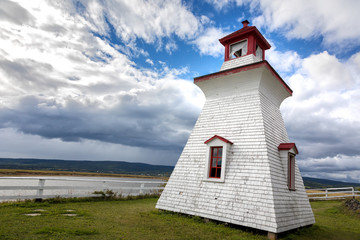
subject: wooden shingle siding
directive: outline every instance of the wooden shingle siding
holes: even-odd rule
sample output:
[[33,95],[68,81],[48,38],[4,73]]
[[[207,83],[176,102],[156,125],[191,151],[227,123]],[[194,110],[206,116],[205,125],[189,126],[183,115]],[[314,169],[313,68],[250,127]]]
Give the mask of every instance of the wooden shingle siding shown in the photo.
[[[287,179],[278,149],[279,144],[289,141],[279,107],[281,103],[289,94],[281,85],[282,90],[277,90],[280,82],[264,67],[204,81],[196,83],[206,95],[206,102],[169,180],[156,206],[160,209],[188,214],[259,229],[276,233],[314,223],[314,217],[305,192],[299,169],[295,165],[296,191],[289,191],[287,185]],[[204,179],[207,146],[203,142],[216,135],[227,139],[233,143],[228,152],[226,165],[224,182],[211,182]]]

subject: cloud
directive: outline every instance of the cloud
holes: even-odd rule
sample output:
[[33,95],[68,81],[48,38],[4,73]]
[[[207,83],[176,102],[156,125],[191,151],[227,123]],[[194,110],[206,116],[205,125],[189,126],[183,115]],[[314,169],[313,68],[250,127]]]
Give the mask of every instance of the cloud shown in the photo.
[[7,22],[6,21],[19,25],[32,23],[33,21],[33,17],[25,8],[21,7],[18,3],[6,0],[3,0],[1,4],[0,15],[0,22],[3,21]]
[[154,64],[154,62],[150,59],[146,59],[146,61],[144,62],[146,62],[153,66]]
[[177,50],[178,47],[177,47],[176,43],[172,41],[172,42],[167,43],[165,46],[165,50],[170,54],[174,51]]
[[235,3],[237,7],[238,6],[241,6],[243,4],[243,0],[206,0],[207,3],[213,5],[216,10],[220,11],[225,9],[230,5]]
[[[116,35],[121,39],[126,42],[139,38],[143,39],[146,43],[154,43],[155,41],[164,37],[169,37],[173,34],[182,39],[191,39],[196,33],[200,26],[199,21],[180,0],[160,1],[145,1],[141,0],[127,1],[101,1],[87,1],[77,1],[77,9],[82,9],[81,14],[86,20],[92,30],[106,36],[110,33],[112,27]],[[70,3],[67,7],[72,7]]]
[[298,53],[294,51],[286,51],[284,52],[278,51],[274,43],[268,39],[268,41],[271,45],[272,47],[268,50],[266,52],[266,58],[275,69],[279,72],[281,76],[292,74],[295,71],[301,66],[302,60]]
[[281,108],[291,142],[296,142],[300,152],[297,158],[303,176],[354,182],[360,182],[360,150],[358,146],[360,139],[360,110],[358,106],[360,106],[360,51],[344,62],[325,51],[318,54],[314,54],[304,59],[297,59],[294,69],[295,73],[288,77],[288,82],[293,91],[293,96],[285,100]]
[[333,157],[317,158],[309,158],[303,161],[301,161],[300,165],[304,171],[309,172],[322,172],[320,171],[326,172],[349,171],[355,170],[360,171],[360,165],[359,163],[360,159],[360,155],[350,156],[339,154]]
[[81,160],[107,160],[118,161],[141,162],[164,165],[174,165],[176,162],[181,152],[172,150],[170,151],[145,148],[135,147],[92,140],[85,140],[78,142],[65,142],[59,139],[46,139],[36,135],[25,134],[20,132],[16,132],[13,128],[2,128],[0,131],[0,142],[5,143],[0,145],[0,149],[1,157],[23,158],[27,158],[31,157],[35,158]]
[[[187,101],[191,99],[191,95],[183,101],[186,94],[180,91],[189,91],[196,96],[198,90],[187,81],[167,79],[169,80],[160,80],[153,86],[120,94],[108,94],[103,102],[91,100],[91,96],[87,96],[81,99],[68,98],[59,100],[54,98],[34,96],[28,96],[20,98],[18,104],[11,109],[2,109],[0,121],[4,127],[11,127],[27,134],[38,135],[48,139],[58,138],[64,141],[71,141],[75,142],[87,139],[132,146],[160,149],[181,149],[188,137],[190,130],[195,122],[198,113],[198,109],[190,107]],[[113,102],[111,107],[105,105],[107,100]]]
[[[293,0],[289,1],[275,0],[259,0],[258,5],[262,12],[262,14],[253,20],[254,25],[265,27],[271,31],[281,31],[289,38],[297,38],[308,39],[323,36],[323,42],[326,46],[335,45],[346,49],[347,47],[356,45],[360,43],[360,30],[357,17],[360,6],[360,2],[356,0],[336,1],[317,0],[315,1],[299,1]],[[254,11],[258,9],[253,7]],[[339,51],[341,49],[333,49]]]
[[218,57],[223,55],[224,53],[224,48],[218,40],[219,39],[225,36],[229,33],[222,30],[221,28],[210,27],[206,29],[205,29],[203,33],[196,39],[192,42],[192,43],[196,45],[199,50],[201,55],[209,55],[214,57]]
[[[94,141],[133,147],[151,149],[155,151],[167,151],[171,149],[177,152],[185,143],[202,105],[204,98],[200,90],[190,82],[180,76],[188,72],[187,68],[171,69],[164,62],[159,69],[138,69],[134,62],[105,36],[111,32],[110,26],[106,21],[120,21],[126,17],[119,13],[116,20],[111,5],[123,4],[130,12],[135,11],[133,17],[140,26],[131,26],[132,30],[124,33],[134,37],[140,37],[147,41],[152,41],[156,38],[175,34],[179,37],[188,37],[197,26],[196,24],[188,31],[186,26],[194,19],[188,16],[186,8],[177,1],[148,6],[154,2],[136,2],[140,7],[132,3],[109,2],[103,7],[93,0],[74,6],[71,2],[45,3],[41,2],[22,3],[34,20],[25,27],[9,20],[0,26],[0,128],[16,130],[27,135],[36,135],[47,139],[60,140],[64,142],[81,142]],[[173,19],[163,20],[158,25],[156,18],[161,17],[170,18],[168,11],[175,11],[175,5],[180,12],[174,19],[179,22],[183,22],[185,26],[171,26],[175,23]],[[148,16],[150,22],[144,23],[140,10],[146,15],[151,13],[155,16]],[[111,20],[103,19],[106,14]],[[116,32],[127,24],[123,23]],[[139,28],[143,28],[144,32],[139,33]],[[166,5],[166,10],[158,9]],[[124,11],[124,15],[130,15]]]
[[341,181],[356,182],[360,183],[360,155],[350,156],[339,154],[333,157],[317,158],[310,158],[299,161],[299,166],[301,169],[303,176],[330,179],[337,179]]
[[360,155],[360,151],[357,145],[360,140],[360,110],[358,107],[360,104],[360,79],[358,74],[354,74],[354,69],[358,69],[360,66],[357,60],[360,53],[355,54],[346,62],[340,62],[336,57],[325,52],[304,58],[301,66],[295,74],[289,78],[289,83],[294,92],[292,97],[288,99],[283,103],[282,108],[284,119],[291,139],[296,142],[300,149],[302,159],[333,157],[339,155],[350,156],[356,156]]

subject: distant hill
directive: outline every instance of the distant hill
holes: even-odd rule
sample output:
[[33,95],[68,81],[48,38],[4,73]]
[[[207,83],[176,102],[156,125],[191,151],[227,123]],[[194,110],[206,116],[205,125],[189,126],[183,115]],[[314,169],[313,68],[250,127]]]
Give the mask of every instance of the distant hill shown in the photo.
[[[84,172],[124,174],[142,175],[151,176],[169,176],[173,170],[174,166],[154,165],[139,163],[135,163],[120,161],[78,161],[70,160],[36,159],[10,158],[0,158],[0,169],[11,169],[34,170],[57,171]],[[317,188],[346,187],[360,187],[360,183],[351,183],[315,178],[303,177],[305,188]]]
[[337,181],[329,180],[325,179],[311,178],[307,177],[303,177],[304,184],[306,188],[316,189],[321,188],[328,188],[347,187],[360,187],[360,183],[353,183]]
[[89,172],[102,173],[129,174],[139,175],[158,176],[170,176],[171,173],[174,167],[172,166],[157,165],[153,165],[141,163],[133,163],[121,161],[85,161],[63,160],[37,159],[9,158],[0,158],[0,169],[13,169],[36,170],[59,171]]

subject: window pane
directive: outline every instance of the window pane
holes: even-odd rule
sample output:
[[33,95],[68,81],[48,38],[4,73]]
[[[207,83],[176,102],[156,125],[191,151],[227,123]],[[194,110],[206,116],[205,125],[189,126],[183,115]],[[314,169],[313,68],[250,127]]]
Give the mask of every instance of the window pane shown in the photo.
[[210,177],[216,177],[216,168],[212,168],[210,172]]
[[219,178],[220,178],[221,172],[221,168],[218,168],[216,173],[216,177]]
[[222,162],[220,157],[217,162],[217,166],[220,167],[221,167],[221,164]]
[[257,45],[256,48],[256,56],[260,58],[262,61],[262,51],[261,47]]
[[219,150],[215,147],[212,148],[213,152],[213,154],[212,152],[213,157],[217,156],[217,150]]
[[222,157],[222,148],[223,147],[219,148],[218,155],[218,157]]
[[214,158],[212,160],[212,167],[216,167],[216,160],[218,159]]
[[243,41],[230,45],[230,51],[229,56],[230,58],[234,58],[246,55],[247,53],[247,40]]

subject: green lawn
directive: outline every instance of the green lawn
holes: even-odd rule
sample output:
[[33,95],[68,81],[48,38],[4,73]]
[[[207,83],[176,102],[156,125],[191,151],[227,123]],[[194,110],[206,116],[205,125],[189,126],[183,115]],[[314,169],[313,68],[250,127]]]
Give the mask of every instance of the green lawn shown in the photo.
[[[213,222],[204,223],[202,219],[197,217],[188,217],[155,210],[156,198],[147,199],[120,201],[100,201],[52,203],[45,202],[41,203],[32,203],[0,204],[0,239],[110,239],[165,239],[169,240],[176,239],[205,239],[209,240],[216,239],[267,239],[265,232],[254,232],[248,229],[231,227]],[[340,201],[311,202],[317,221],[314,226],[280,235],[279,239],[325,239],[360,240],[360,218],[345,213]],[[32,213],[40,213],[40,216],[25,216]]]

